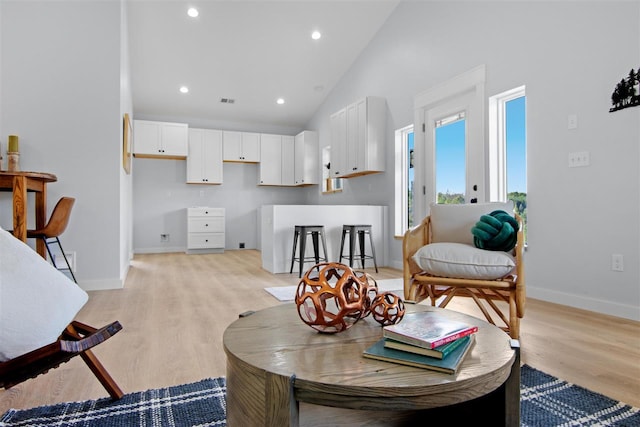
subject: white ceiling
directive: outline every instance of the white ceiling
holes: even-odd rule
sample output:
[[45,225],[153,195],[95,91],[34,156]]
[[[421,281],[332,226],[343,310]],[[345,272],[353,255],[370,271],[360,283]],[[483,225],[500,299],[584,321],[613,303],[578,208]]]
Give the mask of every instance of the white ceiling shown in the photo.
[[[243,0],[176,1],[156,0],[130,0],[128,4],[129,40],[134,115],[138,115],[231,122],[245,122],[302,128],[396,7],[400,0],[362,0],[352,1],[330,0],[247,1]],[[196,19],[188,17],[186,11],[191,6],[197,7],[200,13]],[[311,34],[315,29],[322,33],[321,40],[311,40]],[[232,98],[236,103],[223,105],[220,98]],[[189,94],[181,94],[178,89],[183,85],[189,87]],[[275,100],[281,96],[286,103],[278,106]]]

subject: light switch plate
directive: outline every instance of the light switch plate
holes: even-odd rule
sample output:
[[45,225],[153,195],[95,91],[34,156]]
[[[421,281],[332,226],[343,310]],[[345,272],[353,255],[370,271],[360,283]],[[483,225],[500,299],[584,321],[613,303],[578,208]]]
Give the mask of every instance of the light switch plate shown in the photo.
[[590,165],[590,153],[587,151],[583,151],[581,152],[573,152],[569,153],[568,158],[568,165],[570,168],[575,167],[585,167]]

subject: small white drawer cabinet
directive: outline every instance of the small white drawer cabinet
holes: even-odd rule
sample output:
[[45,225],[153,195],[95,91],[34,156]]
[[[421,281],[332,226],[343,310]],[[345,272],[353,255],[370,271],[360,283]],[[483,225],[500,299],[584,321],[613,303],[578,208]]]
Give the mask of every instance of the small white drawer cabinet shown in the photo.
[[198,207],[187,208],[187,235],[187,253],[220,253],[224,252],[225,244],[225,208]]

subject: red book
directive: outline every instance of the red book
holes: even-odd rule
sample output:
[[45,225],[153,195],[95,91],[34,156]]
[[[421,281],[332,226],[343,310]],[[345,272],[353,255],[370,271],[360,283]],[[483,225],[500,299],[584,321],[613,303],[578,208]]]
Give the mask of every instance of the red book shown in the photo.
[[424,311],[426,312],[411,313],[404,316],[400,323],[383,327],[383,336],[397,341],[416,346],[431,349],[453,341],[460,338],[477,332],[478,328],[477,326],[450,319],[436,311]]

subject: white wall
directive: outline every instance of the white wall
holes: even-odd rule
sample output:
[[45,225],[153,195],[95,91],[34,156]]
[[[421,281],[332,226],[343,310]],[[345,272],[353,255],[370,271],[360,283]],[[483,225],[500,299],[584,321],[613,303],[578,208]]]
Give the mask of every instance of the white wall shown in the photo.
[[[121,92],[121,15],[120,2],[106,1],[77,2],[73,1],[17,1],[3,0],[0,4],[1,13],[0,32],[2,41],[1,50],[0,86],[3,92],[0,101],[0,140],[5,151],[7,134],[20,135],[20,167],[24,170],[49,172],[57,175],[58,181],[48,185],[49,214],[60,196],[71,196],[77,199],[68,228],[61,239],[66,251],[77,252],[77,278],[84,289],[122,286],[121,240],[127,240],[128,230],[120,224],[128,222],[127,209],[122,209],[121,191],[126,191],[128,178],[122,176],[120,149],[121,144],[122,110],[131,107],[130,97],[121,103],[121,94],[129,91],[128,86]],[[0,226],[11,228],[10,192],[0,195]]]
[[[393,205],[393,131],[413,122],[414,95],[484,63],[487,71],[486,96],[526,84],[527,110],[529,247],[526,256],[527,287],[529,296],[624,317],[640,320],[639,175],[640,107],[609,113],[610,97],[617,82],[639,66],[637,54],[640,48],[640,3],[623,1],[576,2],[402,2],[307,126],[319,130],[320,148],[330,144],[329,114],[367,94],[387,98],[387,173],[346,180],[343,193],[331,197],[319,196],[313,203],[347,204],[358,203]],[[566,156],[573,151],[590,151],[591,167],[568,169]],[[389,242],[392,264],[401,267],[401,241]],[[625,272],[613,272],[610,268],[612,253],[624,254]],[[579,125],[577,130],[567,130],[568,114],[577,114]]]
[[[130,261],[133,257],[132,241],[133,231],[133,180],[131,174],[127,174],[121,166],[120,171],[120,270],[119,277],[123,284],[127,274],[130,265]],[[131,120],[133,116],[133,107],[130,71],[127,14],[127,9],[124,2],[121,2],[120,55],[120,109],[121,117],[124,118],[124,113],[128,114]],[[123,135],[123,126],[120,126],[120,141],[122,141]],[[120,158],[122,158],[123,145],[120,145]]]

